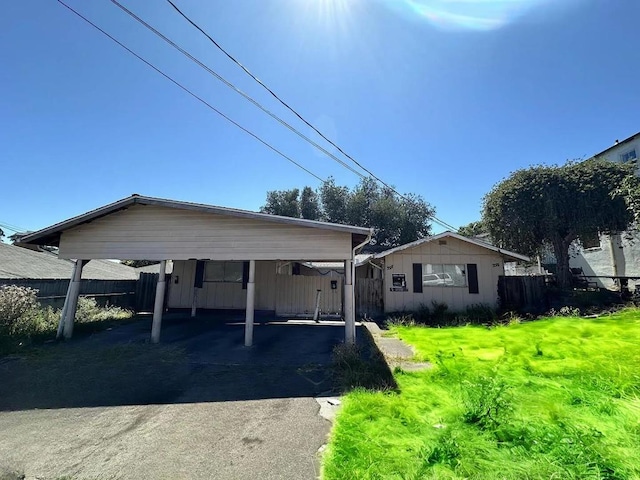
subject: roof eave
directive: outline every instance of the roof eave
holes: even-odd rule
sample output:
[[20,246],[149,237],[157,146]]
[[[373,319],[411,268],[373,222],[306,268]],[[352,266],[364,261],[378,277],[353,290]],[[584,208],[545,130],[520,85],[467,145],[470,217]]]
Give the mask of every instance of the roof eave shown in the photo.
[[318,221],[279,216],[230,208],[149,197],[134,195],[115,202],[37,231],[29,234],[22,238],[22,242],[29,244],[58,246],[61,234],[66,230],[127,208],[134,204],[151,205],[225,215],[253,219],[263,220],[278,223],[350,233],[354,236],[354,244],[358,244],[372,233],[372,229],[368,228],[322,222]]

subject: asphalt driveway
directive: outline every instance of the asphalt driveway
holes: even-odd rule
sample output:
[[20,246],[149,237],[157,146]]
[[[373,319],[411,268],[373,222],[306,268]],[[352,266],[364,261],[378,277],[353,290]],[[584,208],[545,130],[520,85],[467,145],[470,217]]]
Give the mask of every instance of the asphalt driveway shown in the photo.
[[243,348],[243,325],[232,318],[200,318],[196,320],[177,318],[164,321],[161,345],[149,345],[150,320],[138,321],[64,344],[48,345],[25,356],[0,358],[0,471],[13,470],[30,478],[183,479],[313,479],[319,476],[318,450],[325,442],[331,424],[319,415],[318,397],[336,394],[328,368],[332,348],[343,339],[344,327],[336,324],[315,324],[300,322],[266,322],[255,327],[255,347]]

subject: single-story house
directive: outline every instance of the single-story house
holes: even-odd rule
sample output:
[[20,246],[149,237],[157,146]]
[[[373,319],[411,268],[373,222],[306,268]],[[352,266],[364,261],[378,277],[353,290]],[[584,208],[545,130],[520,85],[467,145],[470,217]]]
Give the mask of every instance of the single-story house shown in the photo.
[[318,285],[301,280],[315,277],[283,274],[289,264],[315,262],[342,262],[345,274],[343,283],[333,283],[329,277],[324,297],[339,296],[345,322],[346,340],[353,343],[355,336],[355,324],[353,278],[355,254],[371,240],[372,230],[367,228],[278,216],[230,208],[134,195],[22,237],[22,242],[30,244],[58,246],[60,258],[76,259],[76,266],[63,312],[65,337],[71,336],[78,294],[78,287],[86,261],[96,259],[158,260],[159,275],[151,336],[153,342],[159,341],[166,285],[166,262],[173,260],[173,270],[169,280],[168,308],[227,308],[245,310],[245,345],[252,345],[254,313],[255,309],[287,314],[289,310],[316,304]]
[[485,304],[495,308],[498,304],[498,277],[505,274],[504,269],[505,262],[521,261],[526,262],[530,261],[529,257],[502,249],[482,241],[448,231],[437,235],[417,240],[370,256],[368,260],[361,261],[358,266],[356,276],[357,281],[361,278],[382,278],[383,292],[382,298],[384,312],[414,311],[425,305],[431,308],[432,302],[445,303],[451,311],[461,311],[474,304]]

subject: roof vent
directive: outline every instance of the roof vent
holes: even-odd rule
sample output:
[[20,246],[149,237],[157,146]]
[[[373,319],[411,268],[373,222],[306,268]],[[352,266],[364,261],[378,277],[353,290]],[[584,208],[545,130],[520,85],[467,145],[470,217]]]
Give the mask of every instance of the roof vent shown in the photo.
[[447,241],[445,240],[439,240],[439,245],[447,245]]

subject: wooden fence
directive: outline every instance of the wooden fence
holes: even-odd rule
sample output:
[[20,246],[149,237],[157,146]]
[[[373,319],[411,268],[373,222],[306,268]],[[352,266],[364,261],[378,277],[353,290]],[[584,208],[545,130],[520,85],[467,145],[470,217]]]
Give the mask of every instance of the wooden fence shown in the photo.
[[[100,306],[111,305],[137,310],[136,295],[137,280],[81,280],[80,295],[95,298]],[[45,306],[51,306],[55,308],[62,308],[69,285],[69,279],[0,279],[0,285],[15,285],[29,287],[38,290],[37,296],[40,303]]]
[[355,284],[355,301],[356,315],[359,317],[367,317],[374,318],[384,314],[383,293],[383,279],[357,278]]
[[498,292],[501,310],[507,310],[531,312],[541,312],[548,309],[547,301],[545,276],[500,276],[498,283]]
[[342,311],[343,289],[343,277],[338,277],[294,275],[276,275],[276,315],[282,316],[297,315],[312,316],[314,313],[318,291],[321,291],[320,302],[320,315],[340,315]]

